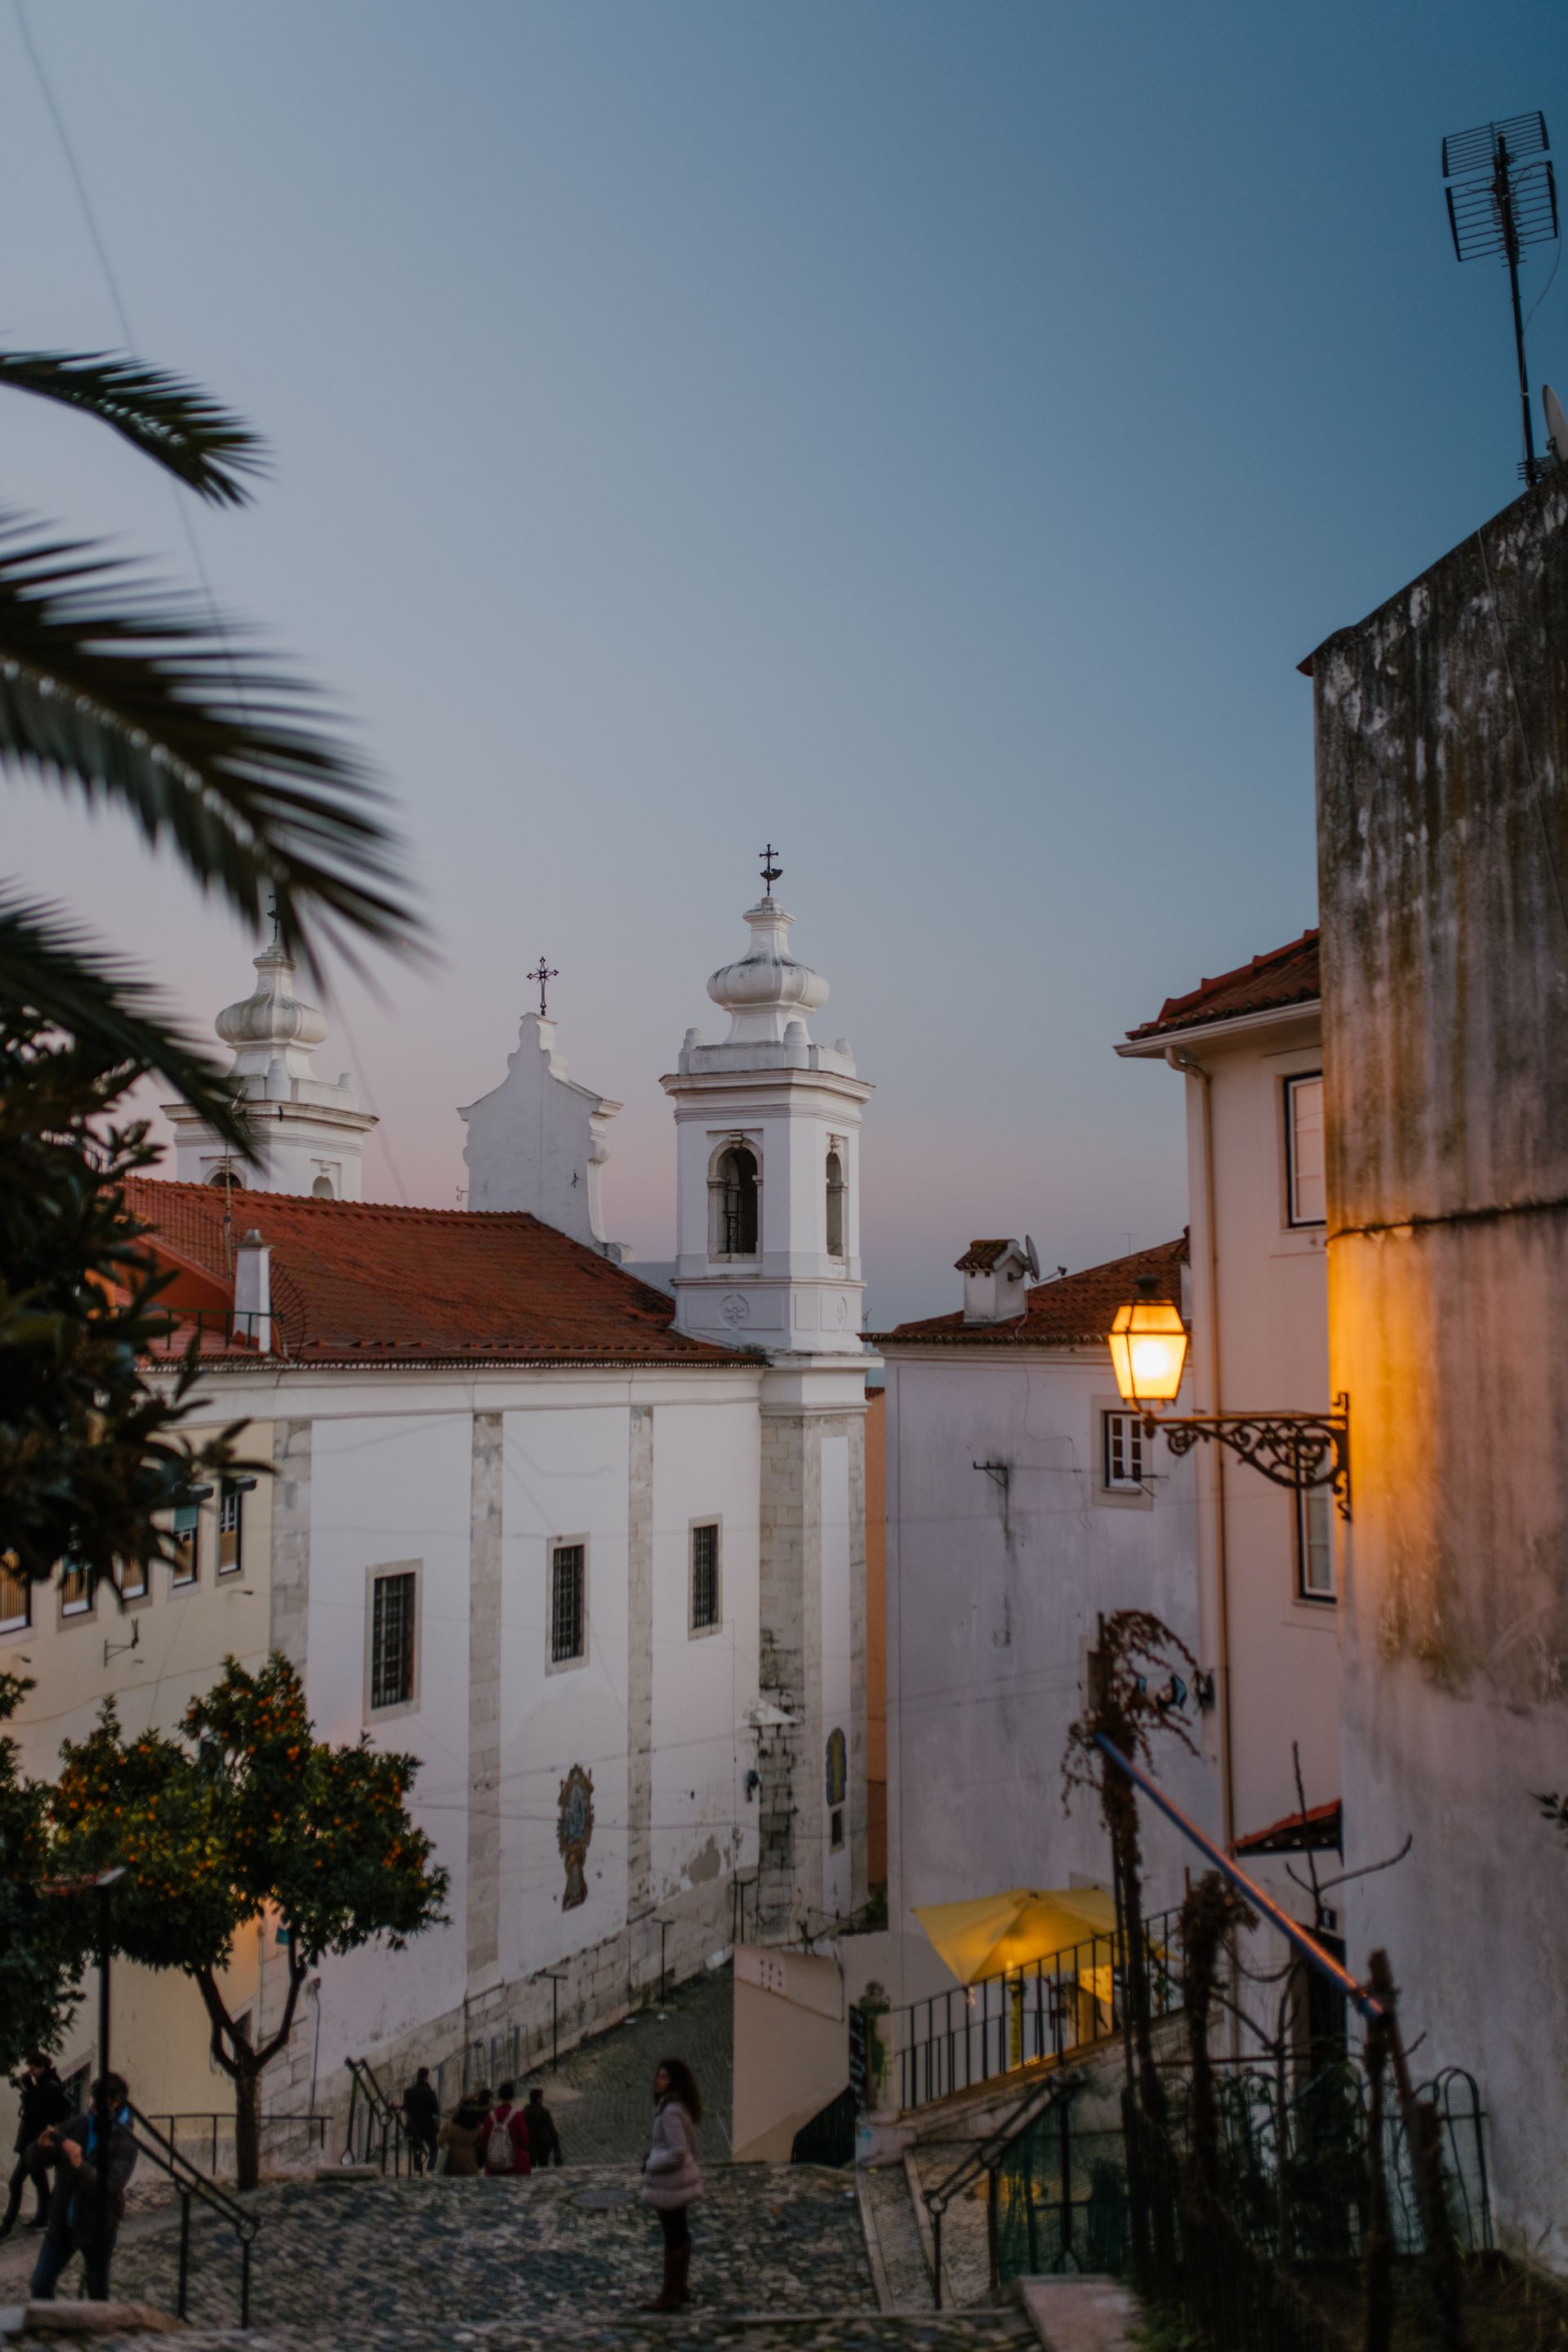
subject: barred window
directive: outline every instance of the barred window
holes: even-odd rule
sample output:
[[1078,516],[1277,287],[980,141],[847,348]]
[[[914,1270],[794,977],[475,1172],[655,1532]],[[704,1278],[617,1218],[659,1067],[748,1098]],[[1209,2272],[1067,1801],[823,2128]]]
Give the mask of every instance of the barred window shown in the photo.
[[718,1522],[695,1524],[691,1530],[690,1596],[690,1628],[693,1633],[714,1629],[720,1622],[720,1530]]
[[31,1588],[29,1580],[21,1574],[17,1556],[14,1551],[8,1551],[0,1558],[0,1632],[8,1633],[27,1629],[31,1623]]
[[412,1702],[415,1688],[416,1575],[413,1571],[400,1571],[373,1579],[370,1705],[374,1710]]
[[218,1570],[219,1574],[238,1571],[242,1566],[245,1486],[238,1482],[226,1479],[220,1486],[218,1509]]
[[1102,1484],[1107,1490],[1134,1491],[1142,1489],[1144,1475],[1144,1439],[1140,1417],[1133,1413],[1109,1412],[1102,1416],[1103,1431]]
[[555,1665],[585,1657],[585,1547],[580,1543],[554,1545],[551,1557],[551,1663]]

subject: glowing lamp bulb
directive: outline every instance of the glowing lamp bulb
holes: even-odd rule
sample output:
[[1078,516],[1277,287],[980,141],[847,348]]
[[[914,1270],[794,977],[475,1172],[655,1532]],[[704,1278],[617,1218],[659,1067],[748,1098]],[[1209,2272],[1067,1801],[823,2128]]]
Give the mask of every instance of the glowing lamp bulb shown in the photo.
[[1172,1402],[1180,1391],[1189,1339],[1176,1306],[1158,1295],[1158,1283],[1149,1276],[1139,1279],[1136,1299],[1118,1308],[1108,1339],[1119,1393],[1127,1403],[1144,1406]]

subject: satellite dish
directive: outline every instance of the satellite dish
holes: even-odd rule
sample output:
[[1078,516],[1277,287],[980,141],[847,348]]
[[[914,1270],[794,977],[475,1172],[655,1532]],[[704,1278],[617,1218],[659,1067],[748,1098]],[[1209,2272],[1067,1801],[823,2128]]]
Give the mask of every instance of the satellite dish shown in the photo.
[[1542,401],[1547,436],[1560,464],[1568,465],[1568,416],[1550,384],[1542,386]]
[[1023,1248],[1024,1258],[1031,1279],[1037,1282],[1040,1278],[1040,1267],[1036,1246],[1031,1236],[1026,1234]]

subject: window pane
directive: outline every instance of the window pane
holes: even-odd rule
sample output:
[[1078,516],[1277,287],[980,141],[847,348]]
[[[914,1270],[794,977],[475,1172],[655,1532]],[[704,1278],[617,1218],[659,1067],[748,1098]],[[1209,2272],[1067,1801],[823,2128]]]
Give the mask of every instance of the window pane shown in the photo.
[[1319,1075],[1288,1081],[1288,1107],[1289,1157],[1289,1222],[1293,1224],[1324,1223],[1326,1217],[1326,1198],[1322,1079]]
[[197,1577],[199,1559],[200,1505],[193,1503],[174,1507],[173,1517],[173,1547],[174,1558],[172,1581],[177,1585],[191,1582]]
[[145,1562],[122,1560],[119,1564],[116,1582],[121,1597],[127,1600],[145,1597],[148,1591],[148,1573]]
[[1307,1489],[1298,1496],[1298,1549],[1300,1591],[1304,1597],[1329,1601],[1335,1597],[1334,1559],[1331,1489],[1325,1486]]
[[0,1631],[9,1632],[26,1628],[31,1623],[30,1602],[31,1585],[19,1572],[15,1553],[7,1552],[0,1561]]
[[221,1486],[218,1511],[218,1569],[220,1573],[239,1570],[241,1563],[244,1498],[243,1491],[226,1480]]
[[552,1556],[551,1663],[560,1663],[582,1657],[584,1654],[584,1550],[582,1545],[556,1546]]
[[715,1522],[692,1528],[691,1605],[691,1623],[694,1631],[710,1628],[719,1622],[718,1558],[719,1528]]
[[85,1567],[71,1565],[68,1561],[63,1565],[60,1585],[60,1606],[62,1615],[74,1615],[89,1612],[91,1601],[87,1570]]
[[371,1677],[371,1706],[376,1708],[410,1703],[414,1696],[415,1575],[410,1571],[374,1579]]
[[1143,1434],[1139,1417],[1132,1414],[1111,1412],[1104,1414],[1104,1452],[1103,1482],[1108,1488],[1142,1488],[1143,1477]]

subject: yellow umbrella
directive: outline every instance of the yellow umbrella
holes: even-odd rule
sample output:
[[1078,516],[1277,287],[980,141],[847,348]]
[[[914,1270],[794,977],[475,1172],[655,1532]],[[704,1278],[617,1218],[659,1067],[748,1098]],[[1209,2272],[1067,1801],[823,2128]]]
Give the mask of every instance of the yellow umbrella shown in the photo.
[[961,1982],[972,1983],[1049,1957],[1094,1937],[1113,1937],[1116,1916],[1112,1897],[1095,1887],[1052,1890],[1016,1888],[985,1898],[915,1907],[915,1915],[945,1964]]

